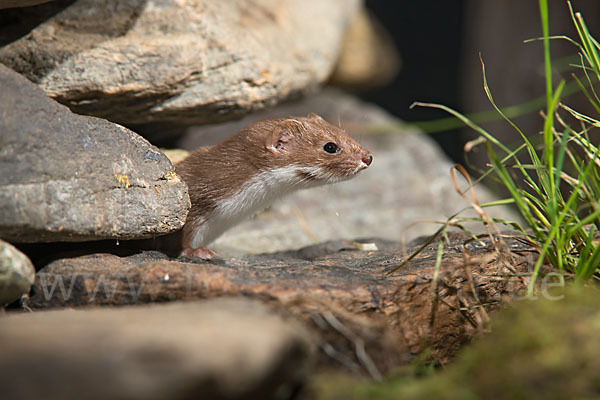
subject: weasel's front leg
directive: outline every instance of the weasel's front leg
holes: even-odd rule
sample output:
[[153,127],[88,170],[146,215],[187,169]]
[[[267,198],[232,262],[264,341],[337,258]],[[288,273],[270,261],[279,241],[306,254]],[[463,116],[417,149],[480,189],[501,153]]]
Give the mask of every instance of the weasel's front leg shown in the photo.
[[210,260],[217,256],[217,253],[213,250],[206,247],[202,246],[194,249],[192,248],[184,248],[180,255],[185,256],[191,258],[197,258],[203,260]]
[[185,256],[191,258],[195,258],[203,260],[210,260],[217,256],[217,253],[213,250],[207,247],[200,245],[200,243],[194,243],[194,240],[198,233],[198,229],[201,227],[193,223],[186,223],[183,229],[183,233],[181,243],[181,251],[180,256]]

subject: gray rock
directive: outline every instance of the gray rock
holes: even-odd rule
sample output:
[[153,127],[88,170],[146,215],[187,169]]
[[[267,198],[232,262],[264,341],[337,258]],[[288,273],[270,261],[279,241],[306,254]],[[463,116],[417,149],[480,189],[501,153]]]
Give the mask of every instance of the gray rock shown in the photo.
[[46,97],[43,91],[17,73],[0,65],[0,85],[2,92],[0,99],[0,236],[6,240],[22,242],[91,240],[106,238],[142,238],[173,231],[183,226],[189,205],[186,185],[173,172],[173,165],[160,151],[134,132],[104,120],[72,114],[69,109]]
[[[40,85],[47,94],[79,113],[98,116],[127,125],[164,121],[180,124],[206,123],[235,117],[313,89],[328,77],[334,66],[346,26],[358,8],[359,0],[296,0],[283,2],[278,0],[203,0],[192,2],[126,0],[79,0],[69,5],[64,2],[49,3],[28,14],[28,9],[0,18],[0,36],[17,36],[0,50],[0,61]],[[48,19],[18,37],[14,32],[42,13],[46,6]]]
[[35,269],[29,259],[24,254],[8,243],[0,240],[0,307],[18,299],[24,294],[28,293],[35,279]]
[[27,7],[28,7],[44,3],[46,3],[53,0],[0,0],[0,9],[10,8]]
[[289,318],[285,319],[259,302],[240,299],[219,299],[200,302],[104,309],[70,310],[29,313],[0,317],[0,342],[3,350],[0,354],[0,385],[3,400],[42,398],[49,400],[77,398],[94,399],[284,399],[288,399],[310,370],[314,346],[306,330]]

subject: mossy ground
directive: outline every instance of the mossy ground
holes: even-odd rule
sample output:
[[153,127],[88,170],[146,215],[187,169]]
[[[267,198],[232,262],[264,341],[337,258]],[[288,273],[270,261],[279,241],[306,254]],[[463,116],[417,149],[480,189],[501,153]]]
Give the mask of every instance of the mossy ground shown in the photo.
[[423,378],[419,378],[402,373],[381,383],[375,383],[342,375],[322,375],[315,378],[310,389],[311,397],[322,400],[347,399],[571,399],[591,399],[600,398],[600,295],[596,289],[570,288],[560,300],[539,299],[518,301],[495,316],[491,333],[473,343],[460,354],[454,364]]

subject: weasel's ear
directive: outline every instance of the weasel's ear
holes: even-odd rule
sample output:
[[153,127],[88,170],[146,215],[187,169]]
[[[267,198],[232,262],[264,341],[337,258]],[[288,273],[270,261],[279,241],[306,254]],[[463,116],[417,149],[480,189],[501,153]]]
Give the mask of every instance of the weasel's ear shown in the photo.
[[316,114],[311,112],[310,114],[309,112],[308,118],[310,119],[319,120],[323,121],[323,118]]
[[269,151],[276,152],[286,151],[296,135],[300,134],[300,129],[303,125],[300,121],[293,119],[288,119],[281,122],[276,128],[271,135],[268,136],[266,146]]
[[278,129],[271,135],[267,138],[266,148],[270,151],[275,152],[279,152],[285,150],[285,149],[292,138],[292,134],[289,130],[285,129]]

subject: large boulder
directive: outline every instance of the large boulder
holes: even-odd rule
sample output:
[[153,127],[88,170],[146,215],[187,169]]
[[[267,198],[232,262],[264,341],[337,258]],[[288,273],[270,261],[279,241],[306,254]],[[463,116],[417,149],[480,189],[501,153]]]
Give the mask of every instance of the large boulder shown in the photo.
[[[13,38],[0,51],[0,61],[38,84],[50,96],[79,113],[103,117],[129,126],[159,121],[179,124],[206,123],[231,118],[311,90],[328,77],[334,66],[346,27],[358,8],[359,0],[294,0],[290,1],[268,0],[203,0],[191,2],[126,0],[80,0],[73,2],[58,1],[29,9],[11,10],[0,15],[0,38]],[[26,26],[31,26],[31,31],[23,32]]]
[[0,391],[2,400],[43,398],[49,400],[70,398],[141,400],[178,399],[290,399],[310,370],[314,344],[306,330],[289,318],[282,317],[259,302],[241,299],[220,299],[198,303],[158,305],[112,309],[68,310],[0,316]]
[[173,165],[159,150],[137,134],[123,127],[98,118],[75,115],[67,108],[48,98],[43,91],[17,73],[0,65],[0,85],[3,93],[0,97],[0,237],[14,242],[74,241],[110,238],[142,238],[170,232],[182,227],[190,204],[186,186],[173,171]]

